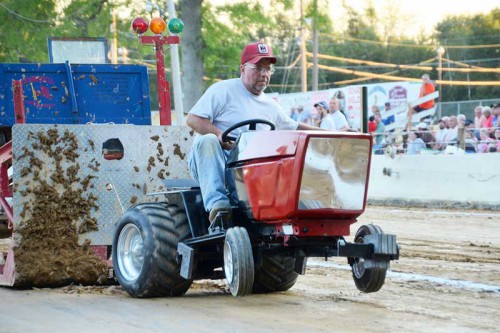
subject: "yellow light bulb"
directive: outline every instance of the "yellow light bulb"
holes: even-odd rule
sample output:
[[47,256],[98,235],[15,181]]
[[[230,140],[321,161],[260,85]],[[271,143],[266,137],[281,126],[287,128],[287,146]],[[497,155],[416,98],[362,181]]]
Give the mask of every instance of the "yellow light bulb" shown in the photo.
[[157,34],[161,34],[165,29],[166,28],[166,24],[164,20],[163,19],[159,17],[156,17],[152,19],[150,23],[150,29],[153,33]]

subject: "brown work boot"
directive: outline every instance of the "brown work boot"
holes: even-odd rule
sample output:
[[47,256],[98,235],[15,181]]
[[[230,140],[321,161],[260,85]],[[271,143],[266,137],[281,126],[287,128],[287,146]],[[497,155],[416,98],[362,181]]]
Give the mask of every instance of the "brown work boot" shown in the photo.
[[209,216],[209,220],[211,224],[214,223],[218,213],[221,213],[224,222],[228,222],[231,219],[232,215],[232,209],[229,207],[221,207],[219,208],[213,208],[210,212]]

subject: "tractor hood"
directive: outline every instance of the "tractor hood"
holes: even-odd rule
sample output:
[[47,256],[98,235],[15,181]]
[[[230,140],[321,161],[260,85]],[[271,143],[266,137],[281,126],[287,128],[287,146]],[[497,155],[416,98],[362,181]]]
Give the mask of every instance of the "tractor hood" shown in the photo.
[[312,219],[325,218],[355,218],[361,214],[365,207],[369,173],[372,140],[370,135],[358,133],[316,131],[258,131],[243,133],[231,155],[228,165],[229,171],[234,177],[239,201],[251,210],[254,219],[267,221],[300,218]]

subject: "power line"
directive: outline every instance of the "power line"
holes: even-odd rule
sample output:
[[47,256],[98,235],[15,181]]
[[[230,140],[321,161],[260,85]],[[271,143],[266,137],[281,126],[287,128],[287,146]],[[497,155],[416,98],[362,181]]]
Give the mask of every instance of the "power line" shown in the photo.
[[[373,73],[349,70],[328,66],[318,65],[318,69],[319,68],[330,71],[337,72],[359,76],[389,80],[390,81],[399,81],[418,82],[422,81],[419,79],[408,77],[401,77],[389,75],[381,74],[373,74]],[[447,85],[452,86],[456,85],[469,86],[500,86],[500,81],[454,81],[434,80],[435,84]],[[309,67],[313,64],[308,63]]]
[[[395,43],[379,41],[366,40],[352,37],[343,36],[339,37],[331,34],[321,33],[319,34],[340,39],[349,40],[358,42],[363,43],[390,46],[410,47],[415,48],[430,48],[437,47],[440,45],[429,45],[411,44]],[[500,44],[489,44],[487,45],[443,45],[443,47],[450,49],[467,49],[488,48],[493,48],[500,47]]]
[[[372,65],[379,67],[387,67],[392,68],[407,69],[424,70],[429,71],[436,67],[432,66],[408,65],[385,63],[363,60],[333,56],[328,55],[318,54],[318,57],[322,59],[334,60],[351,63]],[[447,59],[442,59],[452,63],[459,64],[460,66],[469,67],[467,68],[442,68],[443,71],[451,71],[469,73],[473,72],[490,73],[500,73],[500,68],[487,68],[462,64],[462,63],[454,61]],[[312,57],[312,53],[306,53],[307,57]]]
[[53,23],[53,21],[51,20],[42,20],[32,19],[24,16],[15,12],[7,7],[2,3],[0,3],[0,7],[4,8],[7,11],[11,14],[23,20],[24,20],[37,23]]
[[[428,66],[408,65],[403,65],[384,63],[377,62],[365,60],[360,60],[356,59],[333,56],[328,55],[318,54],[318,58],[348,62],[353,63],[362,64],[375,65],[381,67],[386,67],[406,69],[428,70],[432,70],[432,67]],[[306,55],[309,57],[313,57],[312,53],[307,52]]]

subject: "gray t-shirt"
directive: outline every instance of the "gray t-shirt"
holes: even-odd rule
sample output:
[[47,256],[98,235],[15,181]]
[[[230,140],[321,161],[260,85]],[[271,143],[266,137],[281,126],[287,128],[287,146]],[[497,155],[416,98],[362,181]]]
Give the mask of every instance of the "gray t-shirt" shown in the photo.
[[[200,117],[209,119],[219,130],[224,131],[235,123],[251,119],[262,119],[270,121],[276,125],[276,129],[284,129],[293,130],[297,129],[298,123],[289,117],[275,100],[263,93],[257,96],[249,92],[243,84],[241,78],[236,78],[218,82],[209,87],[202,97],[198,101],[189,113]],[[240,129],[232,132],[232,135],[237,135],[245,129]],[[266,129],[269,127],[262,124],[262,129]]]

